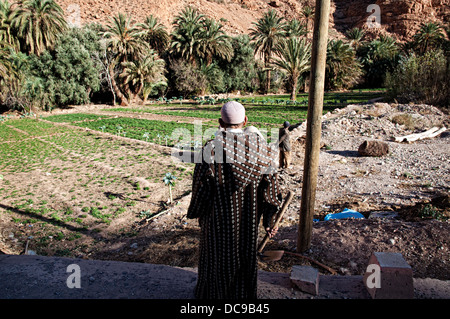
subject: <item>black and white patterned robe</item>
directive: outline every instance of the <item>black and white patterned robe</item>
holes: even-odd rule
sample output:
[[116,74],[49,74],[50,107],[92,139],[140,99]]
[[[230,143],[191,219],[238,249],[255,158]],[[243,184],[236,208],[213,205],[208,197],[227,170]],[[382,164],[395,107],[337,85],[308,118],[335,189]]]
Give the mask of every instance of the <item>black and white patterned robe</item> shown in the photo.
[[204,146],[202,162],[196,164],[193,178],[192,197],[187,216],[189,218],[198,218],[201,229],[200,254],[198,269],[198,279],[195,292],[197,298],[213,299],[226,299],[257,298],[257,258],[256,254],[259,223],[262,215],[264,227],[268,227],[274,215],[281,205],[281,195],[277,186],[277,178],[274,160],[277,154],[272,153],[263,139],[254,133],[248,133],[223,131],[219,133],[215,139]]

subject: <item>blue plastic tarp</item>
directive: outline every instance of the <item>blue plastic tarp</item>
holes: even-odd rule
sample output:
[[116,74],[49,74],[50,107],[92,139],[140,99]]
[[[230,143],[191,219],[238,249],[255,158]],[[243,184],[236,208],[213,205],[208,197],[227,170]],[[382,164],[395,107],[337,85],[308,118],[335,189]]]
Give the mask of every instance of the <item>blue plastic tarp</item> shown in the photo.
[[351,218],[360,219],[364,219],[365,217],[360,213],[356,211],[349,209],[346,208],[340,213],[329,214],[325,216],[324,220],[339,219],[346,219]]

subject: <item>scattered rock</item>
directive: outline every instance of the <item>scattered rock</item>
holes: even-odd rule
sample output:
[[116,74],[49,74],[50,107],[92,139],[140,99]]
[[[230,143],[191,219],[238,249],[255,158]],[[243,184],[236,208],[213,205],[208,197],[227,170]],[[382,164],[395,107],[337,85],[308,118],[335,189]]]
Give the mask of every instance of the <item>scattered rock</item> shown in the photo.
[[362,156],[380,157],[383,156],[387,155],[389,152],[389,147],[387,143],[382,141],[365,141],[359,146],[358,151],[358,153]]
[[278,0],[273,0],[275,1],[271,1],[270,0],[269,5],[276,8],[280,7],[280,4]]

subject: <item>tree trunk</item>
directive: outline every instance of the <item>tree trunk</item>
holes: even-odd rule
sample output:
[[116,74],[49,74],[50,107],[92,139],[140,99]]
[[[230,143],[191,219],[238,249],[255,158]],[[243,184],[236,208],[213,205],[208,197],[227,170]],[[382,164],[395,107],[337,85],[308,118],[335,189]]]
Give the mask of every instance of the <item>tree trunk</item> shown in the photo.
[[119,100],[121,106],[128,106],[128,102],[126,98],[120,90],[115,80],[114,73],[112,69],[114,67],[112,66],[111,65],[108,71],[109,71],[110,78],[111,80],[111,84],[114,90],[115,94]]
[[134,97],[134,101],[137,105],[137,99],[141,100],[140,99],[140,97],[139,96],[143,88],[143,84],[138,84],[138,86],[135,91],[134,93],[135,93]]
[[270,62],[270,53],[266,53],[264,61],[266,70],[267,70],[267,74],[265,86],[265,94],[268,94],[270,90],[270,81],[271,77]]
[[291,93],[290,98],[292,101],[296,101],[296,94],[298,82],[298,78],[296,78],[294,77],[292,81],[293,81],[292,85],[292,89]]

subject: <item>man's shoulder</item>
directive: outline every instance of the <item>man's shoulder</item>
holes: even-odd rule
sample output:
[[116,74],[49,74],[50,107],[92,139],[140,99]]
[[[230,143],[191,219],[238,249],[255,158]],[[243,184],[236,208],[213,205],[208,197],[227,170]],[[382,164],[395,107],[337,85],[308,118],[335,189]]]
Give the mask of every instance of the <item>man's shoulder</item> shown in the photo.
[[[202,149],[203,157],[208,163],[215,162],[223,162],[223,161],[231,163],[242,161],[242,162],[253,161],[257,162],[263,165],[270,165],[270,164],[276,156],[275,155],[276,150],[272,149],[271,145],[267,143],[267,141],[256,133],[252,132],[246,132],[240,133],[230,132],[222,133],[218,134],[215,139],[207,141]],[[231,158],[231,162],[227,160]]]

